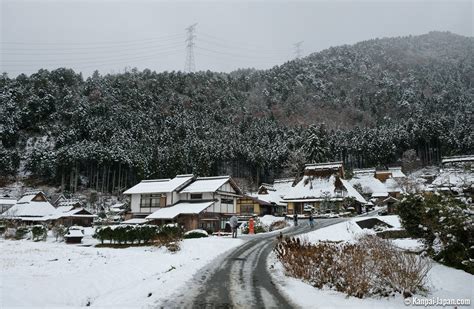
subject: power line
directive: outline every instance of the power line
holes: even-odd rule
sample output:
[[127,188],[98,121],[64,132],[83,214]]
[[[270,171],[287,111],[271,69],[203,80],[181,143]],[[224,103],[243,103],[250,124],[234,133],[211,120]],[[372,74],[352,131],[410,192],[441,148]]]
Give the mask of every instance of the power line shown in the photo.
[[195,70],[194,48],[195,45],[194,40],[196,37],[195,33],[194,35],[196,29],[197,23],[194,24],[186,28],[187,36],[185,41],[186,43],[186,57],[184,71],[187,72],[194,72]]
[[[138,55],[131,57],[108,57],[107,59],[87,58],[76,59],[60,60],[55,60],[51,59],[50,61],[42,61],[41,65],[63,65],[67,64],[69,65],[78,64],[85,63],[83,64],[95,63],[99,64],[119,60],[128,61],[132,60],[139,59],[146,57],[156,58],[156,56],[177,54],[178,52],[182,52],[182,49],[176,49],[172,50],[169,50],[156,53]],[[26,67],[33,66],[35,65],[22,62],[21,64],[11,63],[7,62],[1,62],[1,67],[8,66],[13,66],[20,67],[24,66]],[[74,62],[67,62],[72,61]]]
[[[122,49],[111,51],[112,50],[102,51],[94,51],[94,54],[100,53],[107,53],[107,55],[100,55],[103,57],[109,57],[110,55],[114,55],[125,54],[133,52],[132,55],[142,51],[151,51],[155,50],[157,51],[180,47],[182,48],[182,43],[175,43],[171,45],[161,45],[144,47],[136,48],[130,48]],[[6,53],[0,52],[1,55],[18,56],[36,56],[39,58],[50,56],[61,56],[59,55],[68,56],[89,55],[92,53],[89,51],[80,51],[76,52],[59,52],[37,53]]]
[[220,51],[203,47],[197,46],[196,48],[197,50],[201,50],[217,54],[224,55],[233,56],[231,57],[247,59],[251,58],[265,60],[265,59],[269,59],[268,55],[263,55],[263,54],[251,56],[235,53],[224,51]]
[[203,56],[210,58],[214,61],[218,61],[219,60],[224,62],[229,63],[229,60],[233,60],[242,62],[245,61],[245,62],[258,63],[273,64],[275,65],[283,61],[280,59],[275,59],[273,60],[268,58],[266,59],[254,59],[245,57],[243,58],[236,57],[223,54],[215,54],[205,53],[201,51],[196,51],[197,56],[198,55]]
[[256,54],[260,54],[262,53],[276,55],[287,55],[290,50],[271,50],[255,49],[243,46],[238,46],[234,47],[223,43],[212,41],[200,38],[197,38],[196,41],[205,45],[209,46],[213,46],[213,47],[218,44],[219,48],[235,51],[238,51],[239,53]]
[[30,45],[45,46],[58,46],[56,45],[64,46],[71,45],[73,46],[78,45],[82,46],[87,45],[109,45],[134,44],[140,42],[163,40],[178,38],[182,38],[184,34],[173,34],[169,35],[155,37],[132,40],[112,41],[85,42],[58,42],[54,43],[44,42],[35,42],[13,41],[2,41],[1,44],[4,45],[27,45],[32,46]]
[[285,52],[289,50],[288,48],[268,48],[268,46],[255,44],[253,43],[249,45],[248,41],[243,42],[241,41],[236,41],[230,42],[225,39],[212,35],[205,33],[200,32],[200,39],[202,35],[203,36],[210,40],[233,47],[255,50],[256,51],[278,51]]
[[1,50],[3,54],[7,54],[11,52],[17,53],[26,51],[31,53],[32,49],[35,53],[43,53],[58,52],[85,51],[85,52],[92,51],[105,51],[121,49],[123,50],[130,49],[140,48],[154,46],[161,46],[172,45],[180,43],[181,45],[182,39],[174,39],[172,40],[162,40],[155,42],[151,41],[146,43],[138,43],[120,45],[112,46],[83,46],[73,47],[57,48],[53,48],[19,47],[4,47],[2,46]]

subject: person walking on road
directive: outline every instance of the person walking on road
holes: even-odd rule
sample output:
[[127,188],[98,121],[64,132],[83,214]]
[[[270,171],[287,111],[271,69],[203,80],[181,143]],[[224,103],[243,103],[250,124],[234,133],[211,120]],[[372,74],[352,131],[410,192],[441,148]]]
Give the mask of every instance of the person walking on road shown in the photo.
[[232,238],[237,238],[237,234],[238,220],[236,216],[232,216],[229,220],[230,226],[231,226],[232,234]]
[[311,211],[309,215],[309,219],[310,227],[313,228],[314,226],[314,217],[312,212]]
[[298,216],[296,212],[295,212],[293,217],[294,221],[294,226],[297,226],[298,224]]

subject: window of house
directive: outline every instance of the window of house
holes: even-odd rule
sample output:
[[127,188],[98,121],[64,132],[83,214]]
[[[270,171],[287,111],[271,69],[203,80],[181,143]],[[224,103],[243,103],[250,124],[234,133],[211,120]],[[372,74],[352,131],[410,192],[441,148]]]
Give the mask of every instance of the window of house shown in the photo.
[[244,204],[240,206],[240,210],[242,214],[253,214],[254,212],[254,206],[252,205],[246,205]]
[[145,194],[141,195],[140,207],[143,208],[161,207],[165,207],[166,205],[166,194]]
[[222,198],[221,201],[222,204],[232,204],[232,205],[234,204],[234,200],[232,199],[228,199]]
[[190,198],[193,200],[198,199],[202,199],[202,194],[191,194]]

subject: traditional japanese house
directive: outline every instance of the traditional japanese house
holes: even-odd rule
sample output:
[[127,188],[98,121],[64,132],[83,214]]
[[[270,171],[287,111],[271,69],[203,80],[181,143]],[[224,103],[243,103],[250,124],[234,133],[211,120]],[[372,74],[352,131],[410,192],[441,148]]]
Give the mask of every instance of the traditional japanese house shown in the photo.
[[306,209],[313,208],[321,212],[336,210],[348,205],[354,207],[360,212],[363,205],[368,203],[353,187],[348,180],[343,179],[344,173],[342,162],[330,162],[319,164],[310,164],[305,167],[303,178],[293,187],[289,191],[283,198],[283,202],[287,203],[287,209],[289,214],[297,213],[302,215]]
[[1,217],[5,219],[12,220],[20,221],[27,224],[34,224],[40,221],[44,221],[44,217],[47,216],[54,215],[56,212],[56,208],[51,205],[43,192],[28,192],[23,195],[13,206],[6,211],[2,213]]
[[245,217],[255,215],[265,215],[269,214],[271,215],[275,214],[275,208],[273,204],[268,202],[249,195],[245,195],[238,198],[237,201],[237,213],[241,216]]
[[131,195],[131,209],[135,218],[145,218],[154,224],[162,224],[172,222],[180,224],[187,230],[201,228],[210,231],[216,231],[224,228],[229,217],[237,213],[237,198],[241,196],[241,191],[237,185],[230,176],[202,177],[195,177],[191,175],[179,175],[174,178],[148,181],[143,181],[123,193]]

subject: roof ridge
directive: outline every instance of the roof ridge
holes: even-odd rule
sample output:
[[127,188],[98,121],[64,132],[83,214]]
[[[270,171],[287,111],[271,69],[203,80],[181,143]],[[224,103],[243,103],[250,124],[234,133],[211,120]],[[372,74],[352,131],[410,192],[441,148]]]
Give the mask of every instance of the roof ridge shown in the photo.
[[154,179],[144,180],[140,181],[143,183],[154,182],[164,182],[172,180],[169,178],[165,178],[167,179]]
[[343,162],[344,161],[332,161],[328,162],[314,163],[311,163],[305,164],[305,167],[312,166],[322,166],[326,165],[341,164],[342,166]]
[[197,177],[196,180],[206,180],[217,179],[221,179],[230,178],[230,176],[228,175],[223,175],[221,176],[213,176],[201,177]]

